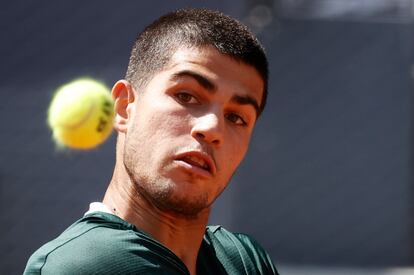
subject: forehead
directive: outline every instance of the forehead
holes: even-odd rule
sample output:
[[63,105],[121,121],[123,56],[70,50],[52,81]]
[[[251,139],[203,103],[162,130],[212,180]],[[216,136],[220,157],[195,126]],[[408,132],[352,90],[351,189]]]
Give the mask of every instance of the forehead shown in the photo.
[[230,92],[252,96],[260,103],[263,95],[264,85],[263,80],[255,68],[228,56],[220,53],[214,47],[208,46],[200,48],[183,48],[179,49],[174,53],[165,69],[172,74],[182,70],[191,70],[201,74],[216,84],[218,88]]

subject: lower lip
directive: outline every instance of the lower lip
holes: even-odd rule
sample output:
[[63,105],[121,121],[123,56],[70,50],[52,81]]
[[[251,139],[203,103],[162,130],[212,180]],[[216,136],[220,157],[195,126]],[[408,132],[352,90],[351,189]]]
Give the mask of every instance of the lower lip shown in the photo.
[[212,176],[212,174],[210,172],[195,165],[193,165],[182,160],[175,160],[176,163],[182,168],[183,168],[193,174],[204,178],[211,178]]

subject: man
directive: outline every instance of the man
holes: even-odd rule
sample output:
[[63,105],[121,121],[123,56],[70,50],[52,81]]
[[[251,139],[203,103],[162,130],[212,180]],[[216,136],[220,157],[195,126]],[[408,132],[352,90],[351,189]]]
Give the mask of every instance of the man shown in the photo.
[[114,126],[118,133],[114,174],[102,203],[93,203],[85,216],[70,227],[56,239],[45,245],[32,255],[25,270],[27,274],[270,274],[278,274],[266,252],[252,239],[245,235],[232,233],[219,226],[207,226],[211,205],[228,184],[233,174],[245,155],[254,126],[265,105],[267,88],[267,61],[262,47],[254,36],[240,23],[220,13],[201,9],[188,9],[167,14],[153,23],[140,34],[133,48],[125,80],[118,81],[112,89],[116,114]]

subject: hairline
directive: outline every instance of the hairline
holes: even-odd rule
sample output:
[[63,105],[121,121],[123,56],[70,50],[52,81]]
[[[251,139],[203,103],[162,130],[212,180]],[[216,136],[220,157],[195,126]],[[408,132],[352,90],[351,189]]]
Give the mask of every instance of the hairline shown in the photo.
[[133,76],[134,79],[125,79],[133,86],[136,91],[140,91],[138,95],[144,91],[148,85],[156,75],[166,69],[171,63],[172,58],[179,50],[184,49],[192,49],[201,50],[209,47],[213,48],[222,55],[226,56],[239,63],[243,64],[252,68],[256,71],[262,81],[263,86],[262,90],[261,99],[259,103],[259,109],[257,115],[258,119],[264,110],[263,101],[265,98],[265,93],[267,93],[266,81],[258,69],[254,65],[246,63],[242,58],[238,58],[230,54],[221,52],[215,45],[211,43],[207,43],[199,45],[189,43],[185,43],[188,45],[182,45],[177,48],[168,55],[168,58],[162,66],[160,66],[152,72],[151,72],[139,81],[139,72],[135,72]]

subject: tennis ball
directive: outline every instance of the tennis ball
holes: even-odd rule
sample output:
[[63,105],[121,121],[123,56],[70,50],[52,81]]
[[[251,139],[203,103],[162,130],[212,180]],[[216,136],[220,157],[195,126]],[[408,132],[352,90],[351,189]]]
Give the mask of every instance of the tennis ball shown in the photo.
[[48,124],[53,133],[53,138],[59,147],[67,147],[77,149],[91,149],[102,143],[108,138],[112,131],[114,114],[113,107],[113,101],[111,97],[109,89],[102,83],[90,78],[81,78],[72,81],[58,88],[50,104],[48,111]]

